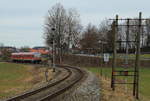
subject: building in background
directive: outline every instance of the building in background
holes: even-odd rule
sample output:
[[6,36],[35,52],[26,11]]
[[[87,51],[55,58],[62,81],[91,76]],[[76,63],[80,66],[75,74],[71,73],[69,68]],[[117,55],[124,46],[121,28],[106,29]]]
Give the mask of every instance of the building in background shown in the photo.
[[47,55],[52,53],[51,49],[50,49],[47,47],[39,46],[41,47],[38,47],[30,48],[30,52],[38,52],[42,54],[43,55]]

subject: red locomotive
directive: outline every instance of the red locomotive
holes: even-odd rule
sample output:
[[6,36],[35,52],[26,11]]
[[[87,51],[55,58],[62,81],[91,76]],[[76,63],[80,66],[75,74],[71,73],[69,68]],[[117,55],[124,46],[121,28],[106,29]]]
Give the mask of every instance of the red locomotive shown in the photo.
[[17,53],[13,53],[11,54],[11,58],[13,62],[28,62],[37,63],[41,62],[41,54],[37,52],[21,52]]

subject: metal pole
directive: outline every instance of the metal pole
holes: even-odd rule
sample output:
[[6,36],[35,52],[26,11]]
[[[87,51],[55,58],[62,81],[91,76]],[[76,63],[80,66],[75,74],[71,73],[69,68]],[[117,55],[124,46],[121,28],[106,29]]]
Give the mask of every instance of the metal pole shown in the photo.
[[103,57],[104,53],[103,48],[103,40],[101,43],[101,57],[102,55],[101,60],[101,76],[103,76]]
[[137,82],[136,80],[137,84],[136,93],[136,98],[139,99],[139,74],[140,60],[140,40],[141,32],[141,28],[142,20],[141,22],[142,17],[142,13],[140,11],[139,16],[139,31],[137,36],[138,40],[136,41],[138,41],[137,46],[137,57],[136,55],[137,59],[136,61],[137,63]]
[[128,45],[129,47],[129,19],[127,19],[127,26],[126,39],[126,51],[125,64],[128,65],[128,59],[129,49]]
[[53,48],[52,46],[53,50],[52,48],[53,54],[53,72],[55,72],[55,38],[54,34],[55,28],[52,28],[53,33],[52,37],[53,35]]
[[55,47],[55,42],[53,37],[53,72],[55,72],[55,51],[54,53]]

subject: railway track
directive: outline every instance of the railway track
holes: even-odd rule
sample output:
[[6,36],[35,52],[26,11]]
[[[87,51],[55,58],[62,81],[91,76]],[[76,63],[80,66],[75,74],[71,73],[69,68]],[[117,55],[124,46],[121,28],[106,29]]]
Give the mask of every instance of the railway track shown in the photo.
[[84,73],[83,70],[80,69],[76,67],[69,66],[57,65],[57,67],[60,67],[67,71],[66,75],[59,80],[58,80],[43,87],[39,88],[35,90],[30,91],[14,97],[4,100],[5,101],[50,101],[54,98],[62,94],[66,91],[73,87],[76,83],[77,83],[84,77]]

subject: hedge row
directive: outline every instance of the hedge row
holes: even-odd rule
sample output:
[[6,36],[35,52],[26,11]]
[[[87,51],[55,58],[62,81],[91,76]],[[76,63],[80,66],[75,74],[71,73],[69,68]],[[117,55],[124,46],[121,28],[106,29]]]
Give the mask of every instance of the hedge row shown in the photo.
[[[63,63],[77,66],[85,66],[92,67],[90,66],[95,67],[111,67],[112,65],[112,59],[109,59],[111,60],[107,63],[104,63],[103,59],[99,57],[84,56],[72,55],[64,55],[63,58]],[[140,65],[141,63],[141,67],[150,67],[150,60],[141,60]],[[117,67],[121,67],[126,65],[124,65],[124,60],[122,59],[117,59]],[[131,67],[134,67],[135,63],[135,60],[129,60],[129,65],[127,66]]]

